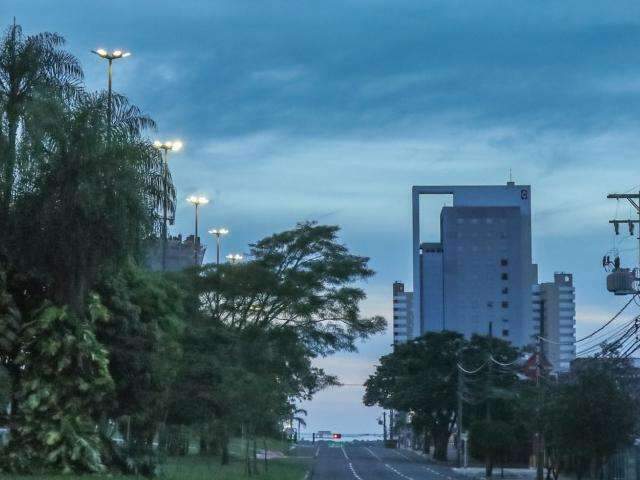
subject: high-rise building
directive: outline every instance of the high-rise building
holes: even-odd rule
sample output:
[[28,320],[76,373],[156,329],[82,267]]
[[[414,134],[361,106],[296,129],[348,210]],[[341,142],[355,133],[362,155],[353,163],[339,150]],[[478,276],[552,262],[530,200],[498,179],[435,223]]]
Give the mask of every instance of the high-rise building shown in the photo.
[[565,372],[569,370],[571,363],[575,358],[576,353],[575,346],[575,292],[573,284],[572,274],[566,273],[555,273],[553,282],[543,283],[534,286],[532,290],[532,329],[530,333],[532,338],[532,343],[537,341],[538,334],[547,339],[542,343],[545,356],[552,366],[553,370],[557,372]]
[[411,337],[413,318],[412,311],[413,293],[404,291],[404,284],[400,282],[394,282],[393,287],[393,328],[394,344],[405,342]]
[[[486,334],[492,329],[493,334],[519,346],[531,343],[531,287],[537,283],[537,266],[532,263],[531,244],[530,186],[509,182],[499,186],[416,186],[412,190],[413,218],[413,257],[414,283],[412,333],[409,338],[421,335],[427,331],[449,330],[461,332],[468,337],[475,333]],[[452,206],[443,207],[440,214],[440,241],[436,243],[422,243],[420,228],[420,195],[452,195]]]

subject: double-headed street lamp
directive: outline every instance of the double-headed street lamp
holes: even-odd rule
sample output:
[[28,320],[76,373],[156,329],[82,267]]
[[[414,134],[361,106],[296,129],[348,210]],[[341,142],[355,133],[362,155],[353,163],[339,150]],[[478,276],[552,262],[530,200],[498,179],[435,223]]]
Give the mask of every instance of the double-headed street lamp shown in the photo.
[[155,141],[154,146],[163,152],[163,205],[162,244],[162,271],[166,271],[166,254],[168,237],[167,239],[167,229],[168,193],[167,189],[168,183],[168,151],[179,151],[182,147],[182,142],[178,140],[174,141],[165,142]]
[[200,205],[204,205],[210,202],[206,197],[200,196],[190,196],[187,200],[195,206],[195,225],[194,248],[194,263],[197,267],[198,263],[198,248],[199,244],[198,233],[198,209]]
[[107,116],[108,126],[109,132],[111,127],[112,107],[112,67],[113,61],[118,59],[125,58],[131,55],[131,53],[120,50],[116,50],[109,52],[101,48],[91,51],[100,57],[108,61],[108,107]]
[[226,259],[232,264],[236,264],[242,261],[244,257],[242,256],[244,255],[239,254],[235,253],[237,254],[230,254],[226,256]]
[[228,234],[229,230],[225,228],[215,228],[217,229],[212,229],[208,232],[216,237],[216,265],[220,265],[220,251],[221,237]]

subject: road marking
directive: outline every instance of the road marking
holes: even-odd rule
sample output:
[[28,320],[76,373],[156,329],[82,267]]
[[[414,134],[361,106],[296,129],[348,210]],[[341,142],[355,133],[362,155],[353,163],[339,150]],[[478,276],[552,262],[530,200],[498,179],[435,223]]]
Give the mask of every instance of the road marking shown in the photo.
[[353,463],[350,463],[348,464],[349,468],[354,476],[357,480],[363,480],[358,474],[355,470],[352,464]]
[[318,457],[320,451],[320,447],[318,446],[315,453],[315,457]]
[[308,480],[310,473],[310,471],[307,471],[305,474],[304,478],[302,479],[304,480]]
[[397,450],[391,450],[400,456],[407,460],[411,460],[412,459],[403,453]]
[[415,480],[411,477],[406,475],[401,472],[400,472],[391,466],[387,464],[384,464],[385,466],[393,472],[406,480]]
[[380,461],[381,461],[380,457],[374,452],[369,448],[367,447],[364,448],[375,458]]
[[341,445],[340,447],[343,453],[346,460],[349,460],[349,458],[343,446]]

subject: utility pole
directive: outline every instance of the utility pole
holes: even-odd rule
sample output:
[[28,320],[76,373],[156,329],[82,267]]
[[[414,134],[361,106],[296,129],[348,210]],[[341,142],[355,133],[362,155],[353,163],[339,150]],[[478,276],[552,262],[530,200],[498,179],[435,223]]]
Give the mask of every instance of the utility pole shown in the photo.
[[458,378],[457,383],[457,418],[456,416],[457,424],[456,440],[457,448],[457,463],[459,468],[463,467],[462,466],[462,427],[463,405],[462,395],[463,389],[463,372],[457,367],[457,374]]
[[[616,235],[619,234],[619,228],[620,224],[627,224],[628,226],[630,235],[634,235],[634,227],[637,223],[640,227],[640,192],[633,194],[629,194],[625,193],[621,194],[611,194],[607,195],[607,199],[617,199],[615,200],[625,199],[632,205],[638,214],[638,219],[632,219],[622,220],[614,219],[609,221],[609,223],[613,224]],[[638,265],[640,268],[640,228],[638,228]]]
[[536,365],[536,386],[538,391],[537,414],[537,429],[535,446],[536,448],[536,480],[544,480],[544,442],[542,424],[542,413],[543,393],[541,380],[543,367],[542,363],[544,355],[544,346],[543,341],[544,333],[545,310],[544,301],[542,299],[540,309],[540,331],[538,339],[538,343]]
[[488,370],[487,377],[487,397],[486,414],[486,418],[487,422],[491,422],[492,417],[491,412],[491,391],[490,393],[492,382],[492,358],[493,336],[493,323],[491,320],[489,323],[489,344],[487,360],[487,366]]
[[386,415],[386,411],[383,411],[383,438],[386,443],[387,440],[387,430]]

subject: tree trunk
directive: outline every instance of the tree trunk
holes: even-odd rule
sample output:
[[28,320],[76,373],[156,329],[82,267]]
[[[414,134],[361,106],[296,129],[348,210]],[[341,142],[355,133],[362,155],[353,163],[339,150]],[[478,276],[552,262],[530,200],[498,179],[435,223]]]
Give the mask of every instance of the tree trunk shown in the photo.
[[448,444],[450,435],[448,431],[444,431],[442,432],[434,432],[434,459],[442,461],[447,461],[447,456]]

